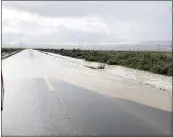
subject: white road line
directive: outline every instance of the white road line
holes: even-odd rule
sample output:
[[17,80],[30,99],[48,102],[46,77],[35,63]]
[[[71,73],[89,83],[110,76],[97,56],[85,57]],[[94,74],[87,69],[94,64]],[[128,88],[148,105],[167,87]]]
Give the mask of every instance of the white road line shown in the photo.
[[60,104],[63,104],[64,106],[64,103],[58,94],[57,96],[60,102]]
[[[44,79],[47,86],[50,91],[55,91],[54,87],[52,85],[46,76],[45,75]],[[58,93],[57,96],[60,102],[60,104],[64,104],[64,103],[60,96],[59,95]]]
[[47,86],[50,91],[54,91],[54,88],[50,82],[47,77],[44,77],[45,82]]

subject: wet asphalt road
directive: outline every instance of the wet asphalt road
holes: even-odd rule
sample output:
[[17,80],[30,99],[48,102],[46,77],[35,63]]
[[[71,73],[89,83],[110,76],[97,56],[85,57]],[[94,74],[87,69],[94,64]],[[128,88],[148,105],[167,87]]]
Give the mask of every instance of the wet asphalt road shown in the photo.
[[65,61],[65,60],[47,55],[38,51],[27,49],[2,61],[2,68],[4,79],[5,88],[4,109],[2,113],[2,136],[10,135],[17,136],[21,135],[32,136],[49,136],[72,135],[84,136],[89,135],[171,135],[171,112],[166,111],[146,106],[130,101],[113,97],[108,97],[92,91],[73,85],[61,80],[61,76],[66,73],[73,73],[73,71],[80,69],[75,64]]

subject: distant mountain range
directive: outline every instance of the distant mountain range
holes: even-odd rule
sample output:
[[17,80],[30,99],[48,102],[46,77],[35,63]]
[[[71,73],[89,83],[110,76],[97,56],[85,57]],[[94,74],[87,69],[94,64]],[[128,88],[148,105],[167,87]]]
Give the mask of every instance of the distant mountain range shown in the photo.
[[58,44],[48,45],[44,44],[40,45],[31,45],[23,44],[22,46],[16,45],[7,45],[9,46],[3,45],[2,47],[13,47],[36,48],[53,48],[57,49],[61,48],[68,49],[78,48],[81,49],[98,50],[131,50],[149,51],[172,51],[172,41],[150,41],[148,42],[142,42],[124,43],[106,44],[87,44],[83,43],[83,45],[79,44]]
[[133,43],[119,44],[103,45],[95,45],[85,46],[87,49],[87,47],[91,49],[107,50],[133,50],[148,51],[172,51],[172,41],[160,41],[154,42],[156,41],[151,41],[149,42]]

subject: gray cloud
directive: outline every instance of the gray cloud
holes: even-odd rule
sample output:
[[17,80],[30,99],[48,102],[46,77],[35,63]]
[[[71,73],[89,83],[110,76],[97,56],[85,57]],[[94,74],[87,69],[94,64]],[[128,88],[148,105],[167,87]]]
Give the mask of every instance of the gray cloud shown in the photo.
[[[60,43],[66,43],[77,44],[82,42],[90,44],[115,43],[117,42],[148,41],[168,41],[172,39],[172,1],[157,1],[153,2],[147,1],[140,2],[134,1],[126,1],[120,2],[116,1],[100,2],[102,1],[92,2],[85,1],[77,2],[71,2],[41,1],[43,2],[35,1],[25,1],[21,2],[19,1],[11,2],[13,1],[8,2],[2,1],[2,16],[3,20],[2,25],[3,36],[2,40],[4,44],[14,43],[18,43],[23,42],[28,44],[45,43],[43,44]],[[15,13],[12,16],[11,13]]]

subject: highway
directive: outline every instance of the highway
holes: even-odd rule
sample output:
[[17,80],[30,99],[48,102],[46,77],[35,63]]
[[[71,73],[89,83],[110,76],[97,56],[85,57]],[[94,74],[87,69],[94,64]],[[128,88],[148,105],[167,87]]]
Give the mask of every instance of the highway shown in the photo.
[[[11,135],[16,136],[49,136],[72,135],[76,136],[97,135],[171,135],[171,112],[141,104],[130,100],[107,96],[69,82],[67,81],[75,81],[80,74],[87,78],[90,74],[90,69],[81,66],[58,57],[54,57],[32,49],[26,49],[2,61],[2,69],[4,80],[5,95],[4,98],[4,109],[2,112],[2,136],[9,136]],[[113,84],[118,87],[118,81]],[[93,84],[95,81],[93,78]]]

